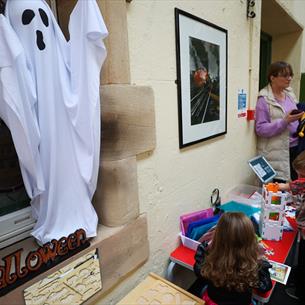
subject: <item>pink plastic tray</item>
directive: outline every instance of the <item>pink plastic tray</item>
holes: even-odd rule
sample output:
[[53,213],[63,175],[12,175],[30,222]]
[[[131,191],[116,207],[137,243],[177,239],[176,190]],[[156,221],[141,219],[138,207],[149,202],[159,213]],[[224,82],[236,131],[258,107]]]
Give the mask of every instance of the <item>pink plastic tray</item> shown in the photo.
[[186,233],[189,225],[192,222],[202,219],[215,216],[214,215],[213,212],[213,208],[210,208],[206,209],[190,213],[183,215],[180,216],[180,221],[181,233],[185,236]]

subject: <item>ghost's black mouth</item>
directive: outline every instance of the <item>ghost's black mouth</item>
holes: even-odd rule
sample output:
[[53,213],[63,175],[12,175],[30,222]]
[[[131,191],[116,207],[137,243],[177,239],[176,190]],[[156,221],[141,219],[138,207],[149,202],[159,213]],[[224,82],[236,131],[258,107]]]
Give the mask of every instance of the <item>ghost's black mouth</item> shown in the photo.
[[37,46],[39,49],[40,50],[44,50],[46,46],[43,39],[43,33],[41,31],[37,30],[36,33],[36,42]]

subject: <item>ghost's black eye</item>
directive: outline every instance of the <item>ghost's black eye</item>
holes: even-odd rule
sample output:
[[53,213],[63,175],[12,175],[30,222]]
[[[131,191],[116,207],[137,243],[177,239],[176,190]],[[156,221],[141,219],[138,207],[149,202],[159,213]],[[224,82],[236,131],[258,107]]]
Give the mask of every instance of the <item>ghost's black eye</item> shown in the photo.
[[28,25],[32,20],[35,16],[35,14],[33,10],[28,9],[24,11],[22,15],[22,22],[24,25]]
[[39,13],[43,22],[46,27],[47,27],[49,26],[49,22],[48,17],[46,13],[43,9],[39,8]]

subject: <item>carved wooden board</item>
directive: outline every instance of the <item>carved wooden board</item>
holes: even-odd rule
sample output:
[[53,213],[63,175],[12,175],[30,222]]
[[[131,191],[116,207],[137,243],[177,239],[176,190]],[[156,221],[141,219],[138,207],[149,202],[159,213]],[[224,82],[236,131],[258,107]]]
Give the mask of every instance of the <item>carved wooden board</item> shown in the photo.
[[26,305],[41,305],[39,304],[47,305],[70,304],[76,305],[81,304],[97,292],[102,289],[101,275],[100,272],[99,259],[97,249],[95,249],[54,273],[24,290],[24,297]]
[[150,273],[148,277],[135,288],[116,305],[131,305],[129,304],[138,305],[158,305],[193,305],[206,304],[203,300],[191,294],[183,289],[164,279],[156,275],[157,274]]

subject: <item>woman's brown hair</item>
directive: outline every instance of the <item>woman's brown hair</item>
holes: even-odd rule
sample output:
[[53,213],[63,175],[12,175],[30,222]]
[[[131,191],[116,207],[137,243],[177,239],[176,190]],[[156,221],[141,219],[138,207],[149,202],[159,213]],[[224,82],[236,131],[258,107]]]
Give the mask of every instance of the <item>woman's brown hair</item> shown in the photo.
[[258,279],[258,244],[252,222],[245,214],[237,212],[228,212],[223,214],[220,218],[216,228],[211,247],[208,252],[201,272],[204,277],[212,282],[217,287],[224,287],[230,290],[243,291],[256,286]]
[[269,83],[271,83],[271,76],[277,77],[278,76],[289,76],[293,77],[293,70],[290,64],[287,63],[283,61],[278,61],[271,64],[268,69],[267,78]]

